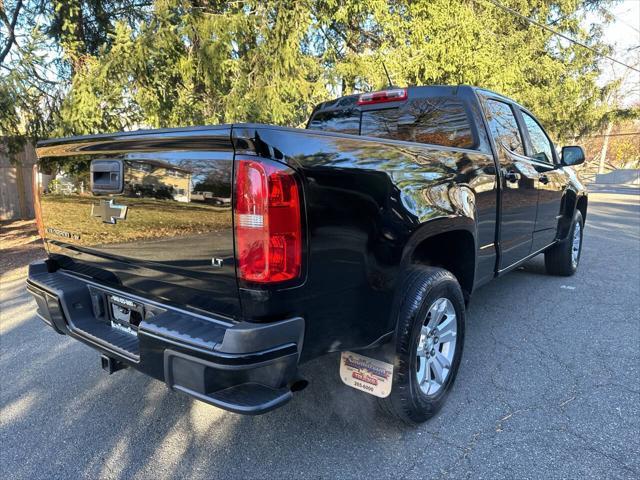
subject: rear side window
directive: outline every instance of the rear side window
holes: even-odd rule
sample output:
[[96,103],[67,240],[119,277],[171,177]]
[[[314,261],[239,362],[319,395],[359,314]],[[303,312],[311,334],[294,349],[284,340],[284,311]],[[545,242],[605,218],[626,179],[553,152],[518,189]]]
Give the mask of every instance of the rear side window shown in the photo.
[[317,112],[312,118],[308,128],[318,130],[348,134],[359,135],[360,117],[359,112],[354,110],[338,110],[336,111]]
[[510,106],[506,103],[490,99],[486,101],[487,111],[487,120],[494,140],[513,152],[524,155],[523,144],[515,116]]
[[531,156],[540,161],[548,163],[553,163],[552,145],[551,142],[537,121],[525,112],[521,111],[524,121],[524,122],[528,131],[533,151],[531,152]]
[[404,107],[379,110],[362,111],[361,135],[363,135],[460,148],[472,148],[475,143],[470,122],[462,102],[454,98],[444,97],[432,97],[410,100]]

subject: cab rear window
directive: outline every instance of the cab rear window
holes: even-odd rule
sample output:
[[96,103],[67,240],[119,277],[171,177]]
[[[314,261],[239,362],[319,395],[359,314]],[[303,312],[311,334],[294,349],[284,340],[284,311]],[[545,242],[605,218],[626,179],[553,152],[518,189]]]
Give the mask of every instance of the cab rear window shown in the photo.
[[366,109],[361,112],[357,109],[321,111],[314,114],[307,128],[340,133],[370,136],[460,148],[474,148],[475,140],[470,121],[462,101],[454,97],[427,97],[410,100],[400,107],[390,108]]
[[318,130],[340,133],[358,135],[360,124],[360,112],[353,110],[338,110],[334,111],[318,112],[311,118],[308,128]]
[[362,111],[361,128],[361,135],[371,136],[452,147],[465,148],[472,148],[475,143],[470,122],[462,102],[454,98],[439,97],[412,99],[404,107],[380,110]]

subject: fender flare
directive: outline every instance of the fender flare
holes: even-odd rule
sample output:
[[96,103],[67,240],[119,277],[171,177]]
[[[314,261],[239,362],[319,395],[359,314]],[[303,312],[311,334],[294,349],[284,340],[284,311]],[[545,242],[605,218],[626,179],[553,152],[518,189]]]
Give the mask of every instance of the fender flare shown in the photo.
[[571,189],[567,189],[562,199],[561,206],[562,207],[561,212],[562,214],[558,221],[557,239],[561,241],[565,240],[570,230],[574,214],[579,202],[583,198],[588,199],[586,192],[581,192]]
[[456,216],[454,217],[439,217],[428,221],[419,226],[411,235],[405,245],[403,250],[401,264],[403,267],[410,262],[416,247],[426,240],[440,234],[463,230],[469,232],[473,238],[474,246],[474,252],[477,247],[477,230],[475,221],[472,217]]
[[414,263],[414,255],[419,246],[429,239],[442,234],[457,232],[466,232],[473,243],[473,250],[469,253],[472,257],[469,267],[472,268],[471,274],[465,289],[463,284],[463,289],[466,295],[470,295],[474,289],[478,258],[477,251],[477,226],[474,218],[463,216],[452,216],[448,217],[440,217],[424,223],[416,230],[413,233],[405,245],[402,255],[400,266],[400,272],[405,272],[409,266]]

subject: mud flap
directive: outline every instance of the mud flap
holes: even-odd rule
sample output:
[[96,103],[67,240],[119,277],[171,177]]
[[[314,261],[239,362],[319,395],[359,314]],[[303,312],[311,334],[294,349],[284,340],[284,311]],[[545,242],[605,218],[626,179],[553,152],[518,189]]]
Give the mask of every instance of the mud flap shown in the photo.
[[383,398],[388,397],[391,392],[393,377],[393,365],[382,361],[351,352],[342,352],[340,363],[340,376],[342,380],[346,385],[378,397]]

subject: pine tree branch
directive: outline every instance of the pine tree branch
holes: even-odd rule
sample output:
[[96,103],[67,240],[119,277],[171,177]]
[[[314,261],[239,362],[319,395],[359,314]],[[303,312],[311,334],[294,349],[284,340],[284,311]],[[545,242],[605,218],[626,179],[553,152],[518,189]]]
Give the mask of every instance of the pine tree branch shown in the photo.
[[[8,36],[6,45],[0,53],[0,64],[4,63],[4,60],[10,51],[14,43],[16,43],[15,38],[15,26],[16,26],[20,11],[23,5],[22,0],[18,0],[15,7],[11,21],[9,21],[4,8],[0,9],[0,18],[4,24],[8,31]],[[2,6],[4,7],[4,1]]]

